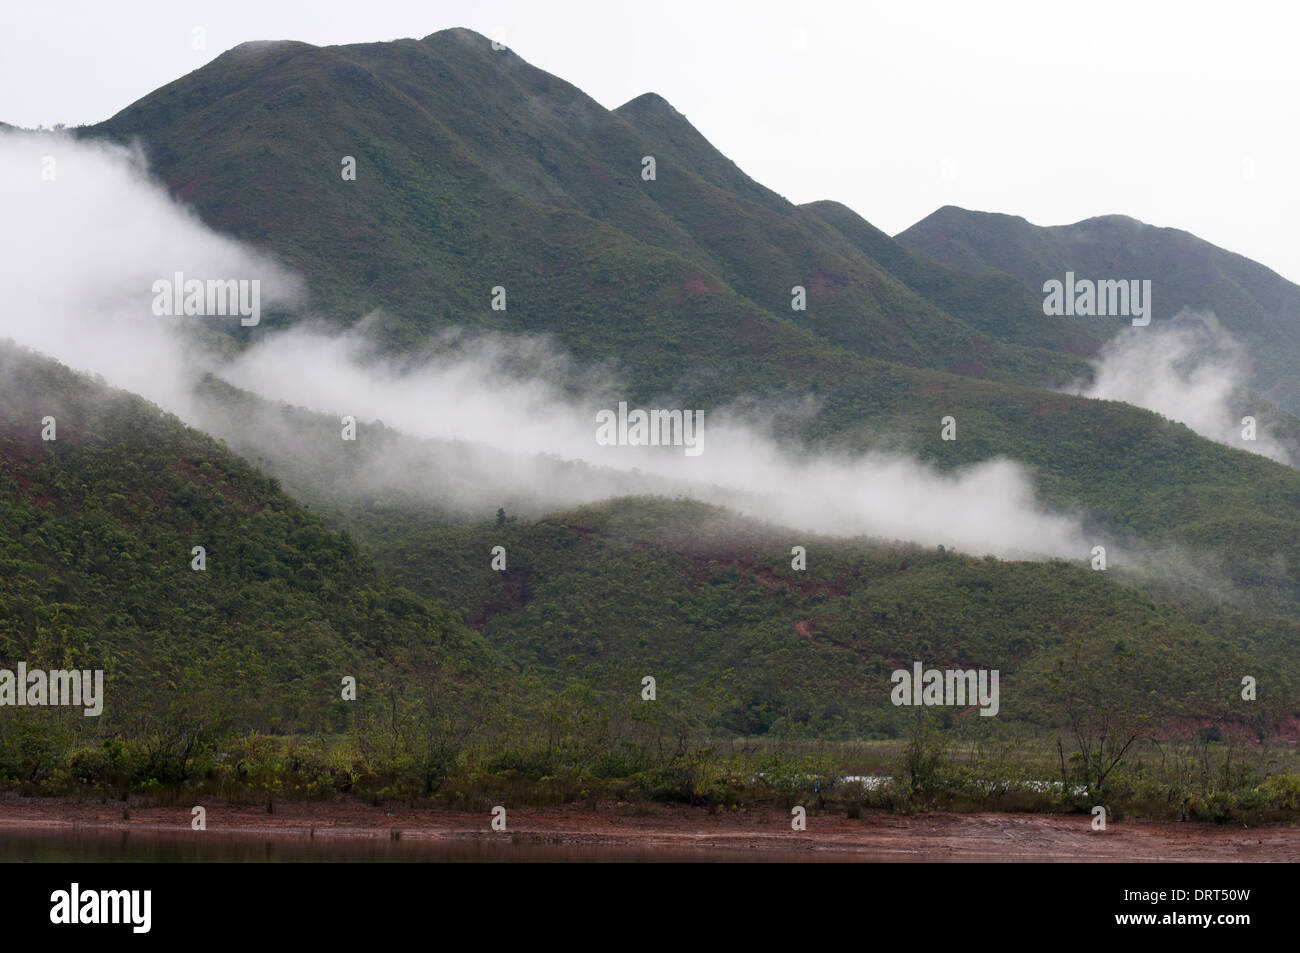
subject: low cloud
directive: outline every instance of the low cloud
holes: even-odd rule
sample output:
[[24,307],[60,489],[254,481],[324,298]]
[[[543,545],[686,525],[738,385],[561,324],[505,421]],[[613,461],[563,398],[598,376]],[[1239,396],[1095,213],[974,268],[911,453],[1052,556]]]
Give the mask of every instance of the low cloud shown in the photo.
[[[805,399],[769,404],[754,399],[731,407],[684,408],[667,398],[642,406],[704,411],[704,453],[688,457],[680,447],[599,446],[596,441],[596,411],[618,407],[620,384],[605,373],[577,366],[543,337],[467,336],[449,332],[418,354],[380,355],[369,342],[363,326],[343,334],[309,323],[301,282],[271,259],[212,231],[151,181],[137,151],[50,135],[0,133],[0,183],[7,213],[0,264],[9,303],[0,318],[0,334],[149,399],[247,453],[304,476],[338,450],[338,433],[329,447],[308,444],[301,416],[280,402],[331,416],[354,415],[362,429],[381,420],[390,439],[367,442],[375,455],[351,467],[337,492],[423,499],[476,515],[499,500],[522,501],[536,513],[631,493],[657,493],[706,500],[795,529],[827,534],[868,535],[1006,556],[1045,555],[1084,558],[1090,546],[1075,516],[1048,512],[1037,500],[1029,472],[1013,461],[995,460],[949,474],[895,453],[832,454],[775,438],[763,421],[814,412]],[[239,327],[237,318],[155,317],[151,284],[176,272],[203,277],[261,280],[263,308],[290,309],[304,318],[288,331]],[[255,414],[235,413],[200,385],[207,375],[266,399]],[[55,181],[40,178],[46,154],[58,161]]]
[[[1069,392],[1087,397],[1126,402],[1183,423],[1200,435],[1220,443],[1259,454],[1282,463],[1295,464],[1290,447],[1267,431],[1265,414],[1243,385],[1250,376],[1250,362],[1246,351],[1212,314],[1183,311],[1168,323],[1141,328],[1127,328],[1104,346],[1095,364],[1092,384],[1076,384]],[[1243,440],[1243,417],[1256,417],[1255,440]]]

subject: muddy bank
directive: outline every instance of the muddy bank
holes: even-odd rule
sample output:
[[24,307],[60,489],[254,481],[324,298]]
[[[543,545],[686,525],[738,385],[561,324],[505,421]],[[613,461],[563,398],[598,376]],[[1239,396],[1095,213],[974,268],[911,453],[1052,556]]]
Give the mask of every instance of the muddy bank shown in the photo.
[[[653,815],[633,815],[609,803],[591,811],[582,806],[508,809],[506,832],[492,831],[490,814],[365,805],[351,800],[325,803],[277,803],[273,815],[261,807],[206,804],[207,834],[320,839],[398,839],[407,846],[486,841],[565,847],[737,853],[774,851],[824,854],[826,858],[899,860],[1112,861],[1300,861],[1300,830],[1292,827],[1249,828],[1135,820],[1112,822],[1104,833],[1091,830],[1091,815],[1000,814],[922,814],[909,817],[868,811],[856,820],[837,815],[809,815],[806,831],[791,831],[789,814],[773,808],[710,812],[683,806],[660,806]],[[131,807],[126,817],[121,802],[65,802],[56,799],[0,799],[0,837],[10,834],[65,836],[74,831],[191,834],[191,810],[185,807]]]

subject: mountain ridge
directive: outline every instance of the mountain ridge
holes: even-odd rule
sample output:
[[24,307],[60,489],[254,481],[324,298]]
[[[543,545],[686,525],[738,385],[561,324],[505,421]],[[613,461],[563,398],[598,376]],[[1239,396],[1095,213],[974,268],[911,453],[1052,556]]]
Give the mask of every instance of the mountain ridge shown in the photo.
[[[89,132],[123,141],[138,137],[150,145],[158,173],[214,227],[291,251],[289,264],[304,270],[328,303],[362,314],[379,305],[396,313],[402,337],[419,336],[432,314],[418,319],[426,288],[438,288],[447,312],[482,321],[482,294],[511,275],[473,274],[473,261],[545,257],[545,250],[521,248],[519,257],[492,237],[497,227],[480,219],[486,210],[501,222],[543,221],[512,239],[562,227],[592,255],[592,242],[607,242],[597,225],[613,226],[646,251],[622,256],[622,267],[644,258],[642,276],[624,284],[625,293],[651,295],[666,251],[718,280],[736,296],[735,307],[811,331],[831,345],[857,354],[976,376],[1021,377],[1033,365],[1058,382],[1084,369],[1069,355],[1026,350],[960,322],[913,293],[830,228],[752,181],[674,111],[666,129],[662,110],[634,106],[608,111],[579,90],[512,55],[502,58],[477,34],[443,32],[423,40],[324,48],[296,47],[257,51],[257,69],[234,71],[228,54],[134,104]],[[332,255],[334,245],[308,222],[361,222],[376,253],[356,271]],[[356,154],[367,166],[349,196],[322,182],[327,154]],[[224,197],[235,194],[232,167],[257,168],[256,188],[241,198],[237,215]],[[495,314],[488,326],[514,329],[556,322],[530,314],[521,322]],[[449,245],[414,260],[402,253],[448,231]],[[305,150],[320,154],[320,168],[293,169],[290,157]],[[791,310],[791,287],[801,283],[808,288],[808,311]],[[584,283],[600,283],[597,271],[568,257],[562,267],[579,269]],[[643,155],[659,153],[656,181],[641,179]],[[396,210],[383,190],[414,194],[410,209]],[[661,296],[640,309],[667,312],[682,306]],[[553,315],[563,311],[561,299],[538,299],[538,306]],[[321,137],[326,129],[349,130],[336,146]],[[572,346],[577,329],[558,327],[559,339]],[[547,225],[555,209],[581,217]],[[221,128],[226,138],[199,148]],[[258,142],[252,154],[239,139]]]
[[[1096,216],[1067,225],[1036,226],[1021,217],[946,206],[895,236],[903,246],[966,273],[1005,272],[1037,292],[1046,280],[1063,279],[1067,270],[1080,277],[1152,280],[1153,322],[1163,323],[1183,310],[1211,312],[1250,351],[1256,366],[1248,384],[1272,402],[1296,415],[1300,408],[1300,287],[1258,262],[1215,245],[1181,229],[1151,225],[1125,215]],[[1090,319],[1097,328],[1114,333],[1125,322]]]

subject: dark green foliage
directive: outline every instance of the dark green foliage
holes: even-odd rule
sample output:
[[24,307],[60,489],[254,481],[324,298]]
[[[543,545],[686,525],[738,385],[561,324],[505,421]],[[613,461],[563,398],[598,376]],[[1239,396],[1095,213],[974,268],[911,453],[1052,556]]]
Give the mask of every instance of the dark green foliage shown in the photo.
[[[444,757],[426,736],[442,720],[515,680],[514,670],[449,613],[385,582],[347,537],[332,531],[229,451],[140,399],[98,387],[50,361],[0,345],[0,667],[104,669],[104,713],[85,718],[80,710],[0,708],[0,779],[25,782],[47,776],[65,752],[78,750],[66,767],[75,781],[130,786],[184,782],[219,739],[253,732],[345,732],[373,714],[381,686],[392,685],[384,705],[401,708],[422,725],[406,746],[428,757]],[[358,703],[341,700],[342,677],[358,679]],[[50,415],[57,421],[57,440],[41,441],[41,420]],[[191,569],[194,546],[206,549],[207,571]]]
[[[890,672],[920,659],[927,667],[999,669],[1003,701],[998,720],[1046,727],[1062,722],[1054,678],[1081,645],[1107,656],[1122,652],[1123,664],[1105,683],[1106,691],[1138,693],[1145,717],[1166,724],[1181,718],[1222,717],[1250,723],[1262,710],[1241,704],[1237,691],[1242,673],[1268,671],[1269,724],[1275,726],[1296,696],[1295,669],[1287,664],[1300,633],[1298,624],[1241,610],[1211,612],[1179,602],[1154,604],[1148,596],[1078,562],[1026,563],[974,558],[910,545],[798,537],[703,504],[640,499],[589,507],[536,522],[497,526],[389,529],[374,553],[397,581],[461,609],[467,622],[504,650],[554,680],[577,679],[614,698],[637,692],[642,675],[654,675],[703,714],[703,689],[720,693],[702,728],[727,734],[830,738],[901,737],[914,715],[889,703]],[[973,710],[941,712],[946,730],[982,720]],[[510,553],[508,572],[490,572],[487,553],[496,544]],[[808,571],[791,570],[789,548],[796,543],[809,549]]]

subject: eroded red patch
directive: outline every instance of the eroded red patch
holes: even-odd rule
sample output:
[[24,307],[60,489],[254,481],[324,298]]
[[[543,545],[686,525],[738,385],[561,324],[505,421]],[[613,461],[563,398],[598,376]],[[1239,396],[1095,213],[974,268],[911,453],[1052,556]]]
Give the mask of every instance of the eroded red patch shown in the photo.
[[684,284],[685,291],[690,294],[705,294],[710,293],[712,289],[706,278],[702,275],[698,274],[692,274],[686,280]]

